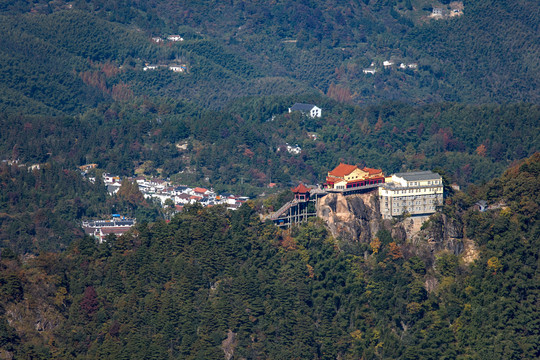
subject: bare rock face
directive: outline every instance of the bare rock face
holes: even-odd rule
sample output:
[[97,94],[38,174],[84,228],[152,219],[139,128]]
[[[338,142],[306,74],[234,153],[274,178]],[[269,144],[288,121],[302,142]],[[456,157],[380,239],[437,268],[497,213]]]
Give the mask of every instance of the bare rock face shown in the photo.
[[370,242],[375,233],[380,229],[381,217],[379,210],[379,203],[376,190],[364,194],[360,194],[344,196],[339,193],[335,193],[329,194],[320,200],[317,206],[317,216],[325,221],[333,236],[352,242]]
[[223,340],[222,345],[222,350],[224,351],[225,359],[229,360],[234,356],[234,352],[237,344],[236,333],[232,332],[233,331],[229,329],[227,333],[227,338]]
[[464,237],[463,224],[459,221],[444,214],[438,213],[432,217],[426,227],[418,235],[427,239],[428,243],[430,243],[433,251],[438,252],[444,250],[448,250],[457,255],[461,254],[464,250]]
[[382,219],[377,189],[363,194],[349,195],[345,196],[340,193],[331,193],[320,199],[317,205],[317,216],[325,221],[328,228],[334,237],[350,242],[357,242],[370,243],[380,229],[391,231],[392,237],[399,243],[408,243],[409,253],[414,254],[432,254],[430,256],[441,251],[452,251],[456,256],[466,251],[466,241],[464,237],[463,224],[458,220],[441,213],[435,214],[431,217],[407,217],[399,221]]

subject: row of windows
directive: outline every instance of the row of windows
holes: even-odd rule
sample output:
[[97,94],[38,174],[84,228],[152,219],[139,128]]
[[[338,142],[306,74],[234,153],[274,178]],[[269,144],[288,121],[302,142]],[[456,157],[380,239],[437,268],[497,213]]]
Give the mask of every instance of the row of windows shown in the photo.
[[[394,206],[405,206],[410,205],[408,206],[419,205],[435,204],[439,202],[435,200],[428,200],[430,201],[425,202],[427,201],[421,202],[422,201],[408,202],[408,203],[404,201],[405,202],[396,202],[395,201]],[[385,204],[386,209],[387,208],[389,208],[389,204],[387,201]]]
[[[434,180],[432,181],[427,181],[427,184],[430,185],[434,184],[435,185],[440,183],[440,181],[438,180]],[[419,182],[411,182],[409,183],[413,186],[418,186],[419,184]]]
[[[417,197],[396,197],[392,199],[393,202],[406,201],[435,201],[432,199],[442,199],[442,196],[438,196],[434,194],[435,195],[428,195]],[[390,198],[386,197],[384,199],[387,204]]]
[[383,180],[381,179],[370,179],[362,181],[348,184],[347,183],[347,188],[351,188],[360,187],[372,184],[376,184],[383,183]]
[[404,210],[413,211],[420,211],[435,210],[435,206],[427,206],[425,207],[419,206],[409,209],[405,208],[395,208],[393,209],[393,213],[398,214],[403,213]]
[[[442,194],[419,194],[421,195],[403,196],[393,197],[394,200],[405,200],[414,199],[433,198],[442,198]],[[390,198],[383,195],[384,198],[386,199]]]
[[[440,192],[441,188],[419,188],[417,189],[397,190],[396,189],[395,194],[412,194],[417,193],[436,192],[438,189]],[[392,190],[389,190],[389,193],[392,193]]]

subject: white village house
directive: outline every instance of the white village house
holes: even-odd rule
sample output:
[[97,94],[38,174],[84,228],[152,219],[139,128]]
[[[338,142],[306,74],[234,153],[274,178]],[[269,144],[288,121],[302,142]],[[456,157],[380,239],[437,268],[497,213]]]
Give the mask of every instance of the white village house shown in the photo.
[[172,41],[184,41],[184,39],[179,35],[168,35],[167,38],[167,40]]
[[289,113],[293,112],[294,111],[298,111],[304,114],[308,115],[313,118],[317,117],[321,117],[322,113],[322,109],[312,104],[295,103],[292,107],[289,108]]
[[186,71],[187,68],[186,65],[169,65],[169,70],[173,71],[174,72],[182,72]]

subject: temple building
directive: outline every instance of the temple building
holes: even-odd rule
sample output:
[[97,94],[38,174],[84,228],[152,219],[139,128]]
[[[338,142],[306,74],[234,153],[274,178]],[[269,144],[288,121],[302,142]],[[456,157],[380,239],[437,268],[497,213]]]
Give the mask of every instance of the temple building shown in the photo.
[[365,167],[361,169],[355,165],[351,165],[340,163],[336,168],[328,173],[325,186],[328,189],[343,190],[352,189],[369,185],[380,184],[385,183],[385,178],[381,169],[374,169]]
[[428,216],[436,212],[437,206],[443,204],[443,186],[442,177],[438,174],[428,171],[415,172],[397,173],[386,179],[385,183],[379,188],[380,211],[383,218],[388,219],[405,214],[413,216]]

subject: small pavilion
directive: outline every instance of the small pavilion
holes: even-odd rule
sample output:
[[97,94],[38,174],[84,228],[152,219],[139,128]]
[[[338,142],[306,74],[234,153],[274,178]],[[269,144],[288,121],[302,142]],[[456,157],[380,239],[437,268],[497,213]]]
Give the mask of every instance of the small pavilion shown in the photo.
[[292,189],[291,189],[295,196],[295,200],[300,201],[308,201],[309,199],[311,189],[301,183],[296,187]]

